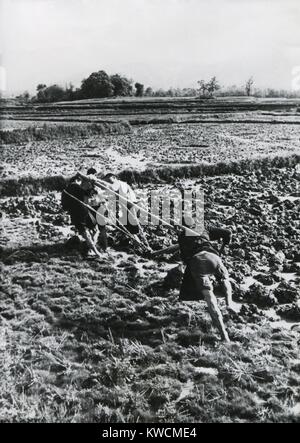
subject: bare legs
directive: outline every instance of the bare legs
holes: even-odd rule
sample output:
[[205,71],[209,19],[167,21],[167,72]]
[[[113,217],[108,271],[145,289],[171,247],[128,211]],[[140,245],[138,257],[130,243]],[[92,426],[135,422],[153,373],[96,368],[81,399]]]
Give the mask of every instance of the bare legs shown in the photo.
[[94,239],[89,230],[90,229],[85,228],[82,234],[87,243],[89,250],[94,252],[96,256],[101,257],[101,255],[96,246]]
[[230,343],[230,340],[224,324],[223,317],[218,305],[217,300],[214,294],[212,289],[203,289],[202,292],[203,295],[207,304],[208,310],[214,324],[220,332],[222,339],[228,343]]
[[228,308],[232,308],[233,304],[232,295],[232,287],[231,283],[229,279],[228,279],[221,281],[221,288],[226,300],[226,303]]
[[241,308],[238,304],[233,301],[232,296],[232,286],[230,281],[229,278],[224,280],[221,283],[221,288],[222,292],[225,297],[227,308],[229,312],[238,313],[239,313]]
[[[149,244],[144,231],[139,221],[139,217],[136,210],[134,206],[130,204],[127,205],[128,213],[128,220],[133,226],[137,226],[139,230],[139,233],[144,243],[148,249],[148,250],[152,252],[152,249]],[[138,242],[139,240],[140,242],[138,235],[136,234],[134,236]]]
[[[197,263],[192,263],[191,268],[192,274],[194,278],[195,283],[200,296],[199,299],[204,298],[207,304],[208,310],[210,315],[212,319],[213,324],[219,331],[222,338],[225,342],[230,343],[229,337],[225,327],[222,314],[218,305],[217,299],[214,293],[212,284],[210,280],[209,276],[203,276],[199,275],[199,271],[197,268]],[[230,288],[227,286],[228,291],[227,296],[227,302],[230,302],[231,293],[229,289],[231,288],[230,282],[229,281]]]

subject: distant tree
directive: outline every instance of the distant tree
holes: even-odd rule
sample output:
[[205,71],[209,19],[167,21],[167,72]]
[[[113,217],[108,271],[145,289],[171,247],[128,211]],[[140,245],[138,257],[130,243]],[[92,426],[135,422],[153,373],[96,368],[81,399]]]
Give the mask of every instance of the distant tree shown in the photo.
[[82,93],[81,88],[76,88],[73,92],[73,100],[80,100],[84,97],[82,97]]
[[65,93],[65,100],[74,100],[75,91],[73,90],[75,89],[73,84],[72,83],[68,83],[70,84],[66,86]]
[[55,84],[51,86],[46,89],[46,95],[49,102],[56,102],[66,100],[66,91],[61,87]]
[[167,93],[166,92],[164,89],[159,89],[155,91],[154,94],[155,97],[166,97]]
[[128,79],[125,77],[120,76],[119,74],[115,74],[110,77],[110,80],[112,84],[114,89],[113,94],[115,96],[131,96],[133,93],[132,81]]
[[249,98],[252,94],[252,89],[254,84],[254,80],[252,76],[249,80],[248,79],[245,85],[246,94]]
[[45,102],[46,100],[44,92],[46,89],[48,87],[44,84],[39,84],[37,87],[37,95],[36,97],[37,101],[41,102]]
[[154,93],[152,88],[151,87],[147,87],[145,91],[145,96],[149,97],[153,96],[153,92]]
[[196,89],[192,88],[184,88],[181,95],[184,97],[193,97],[197,96],[197,92]]
[[169,88],[166,92],[166,96],[173,97],[177,96],[176,95],[176,93],[175,89],[171,88]]
[[43,84],[39,84],[37,87],[37,91],[40,91],[47,88],[47,85]]
[[214,97],[213,96],[217,91],[221,89],[221,88],[218,81],[217,82],[217,78],[215,76],[208,82],[207,86],[207,90],[210,97]]
[[175,97],[179,97],[183,96],[183,90],[180,88],[176,88],[172,89],[171,87],[171,89]]
[[135,83],[136,92],[135,95],[137,97],[142,97],[144,94],[144,85],[140,83],[136,82],[138,83]]
[[47,86],[42,87],[42,85],[39,85],[38,89],[36,90],[38,91],[37,94],[37,101],[41,102],[45,102],[46,100],[45,90],[47,89]]
[[201,80],[197,82],[199,86],[199,90],[198,91],[200,96],[206,96],[207,92],[207,87],[208,87],[207,83],[203,80]]
[[221,89],[221,88],[215,76],[208,82],[206,82],[203,80],[198,81],[199,89],[198,91],[200,96],[205,97],[213,97],[213,96],[217,91]]
[[28,91],[25,91],[24,93],[16,97],[16,99],[20,101],[23,104],[28,104],[30,101],[30,95]]
[[98,71],[100,72],[95,72],[91,74],[88,78],[82,81],[81,92],[82,98],[100,98],[109,97],[113,96],[114,92],[114,87],[108,75],[105,71]]
[[48,102],[48,103],[52,102],[56,102],[66,100],[66,91],[61,87],[57,85],[53,85],[48,87],[42,88],[40,88],[37,95],[37,101],[40,102]]

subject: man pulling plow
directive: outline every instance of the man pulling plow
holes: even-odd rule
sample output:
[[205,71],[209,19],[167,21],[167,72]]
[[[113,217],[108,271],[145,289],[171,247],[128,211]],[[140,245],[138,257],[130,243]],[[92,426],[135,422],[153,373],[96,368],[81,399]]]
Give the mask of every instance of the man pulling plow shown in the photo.
[[[117,196],[116,213],[122,212],[126,216],[124,221],[129,223],[119,223],[119,216],[112,222],[103,211],[104,207],[92,208],[79,197],[75,197],[88,213],[94,212],[94,219],[104,230],[108,220],[121,232],[130,238],[140,246],[142,246],[145,252],[152,252],[152,258],[156,258],[162,255],[173,253],[180,251],[182,259],[186,267],[180,293],[180,300],[184,302],[205,300],[214,325],[218,329],[223,341],[230,342],[229,336],[224,324],[223,318],[215,295],[212,280],[213,276],[217,281],[226,300],[227,308],[232,311],[236,311],[235,305],[232,300],[232,288],[227,270],[221,258],[222,253],[231,240],[231,233],[228,229],[211,228],[199,231],[193,218],[185,217],[182,225],[179,224],[180,230],[178,238],[178,244],[164,250],[153,252],[149,245],[143,230],[140,224],[138,211],[143,210],[152,217],[156,218],[164,225],[174,229],[174,224],[168,222],[140,207],[137,203],[136,195],[128,184],[117,179],[114,174],[108,174],[103,180],[93,177],[77,174],[77,180],[81,180],[88,188],[96,187],[102,190],[111,192],[113,196]],[[87,232],[92,228],[85,223],[78,224],[71,213],[71,218],[77,227],[81,228],[90,248],[99,256],[100,254]],[[212,242],[222,240],[222,246],[219,252]],[[65,193],[70,194],[71,189],[66,188]],[[138,234],[142,237],[144,243],[139,239]]]

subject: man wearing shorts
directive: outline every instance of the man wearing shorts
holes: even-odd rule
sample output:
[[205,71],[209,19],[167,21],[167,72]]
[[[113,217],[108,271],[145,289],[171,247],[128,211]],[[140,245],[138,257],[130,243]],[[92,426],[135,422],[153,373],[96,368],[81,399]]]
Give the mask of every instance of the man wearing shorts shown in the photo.
[[196,301],[205,300],[214,325],[217,327],[223,340],[229,343],[230,340],[224,324],[222,314],[219,308],[212,284],[211,277],[215,277],[219,283],[225,296],[228,308],[233,310],[232,293],[232,287],[229,278],[228,271],[223,263],[218,251],[213,246],[211,241],[223,240],[222,250],[230,242],[231,236],[230,231],[216,228],[211,228],[196,236],[188,235],[187,231],[183,231],[179,236],[179,244],[182,258],[185,264],[187,265],[182,284],[180,295],[180,300],[185,301]]

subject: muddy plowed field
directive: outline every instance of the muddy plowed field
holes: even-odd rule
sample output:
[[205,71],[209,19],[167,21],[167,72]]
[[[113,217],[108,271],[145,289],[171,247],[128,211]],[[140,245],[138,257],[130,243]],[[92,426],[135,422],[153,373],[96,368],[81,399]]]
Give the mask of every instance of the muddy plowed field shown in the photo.
[[[3,144],[1,148],[0,195],[1,210],[0,255],[0,358],[1,366],[0,421],[55,422],[299,422],[300,418],[300,334],[300,247],[299,224],[300,215],[299,162],[300,127],[296,124],[220,123],[179,123],[133,126],[128,133],[102,134],[85,137]],[[232,343],[224,345],[213,327],[204,302],[180,303],[178,297],[182,274],[180,258],[176,255],[153,260],[113,230],[109,231],[109,252],[97,260],[86,259],[83,243],[76,239],[68,217],[60,208],[60,191],[67,176],[94,165],[101,173],[112,169],[127,178],[139,194],[155,190],[167,196],[177,185],[205,192],[205,224],[231,228],[233,240],[224,257],[234,289],[234,300],[240,307],[239,314],[227,313],[224,298],[219,300]],[[165,227],[146,227],[147,240],[156,250],[175,243],[175,233]],[[253,120],[254,113],[267,111],[246,108]],[[267,112],[283,113],[278,105]],[[66,104],[55,107],[55,112],[65,110]],[[157,107],[149,111],[157,116]],[[111,112],[119,113],[113,106]]]

